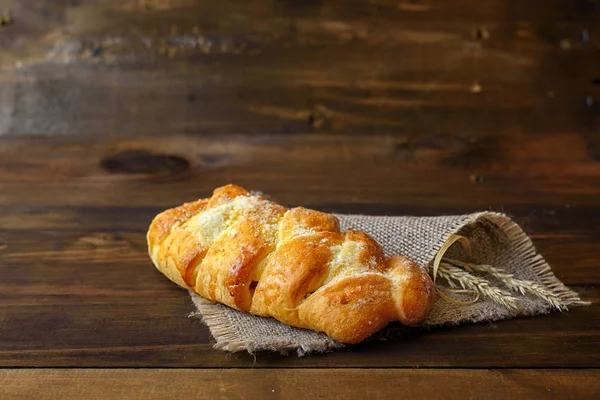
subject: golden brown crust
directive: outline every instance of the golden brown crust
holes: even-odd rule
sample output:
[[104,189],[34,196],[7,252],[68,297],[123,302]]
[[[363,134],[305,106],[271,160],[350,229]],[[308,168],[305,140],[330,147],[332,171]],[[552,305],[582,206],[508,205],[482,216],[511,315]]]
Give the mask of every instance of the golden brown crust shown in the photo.
[[382,275],[368,273],[363,275],[351,276],[336,282],[313,294],[300,306],[299,314],[300,320],[304,322],[306,327],[325,332],[334,339],[346,343],[358,343],[384,327],[390,322],[397,319],[392,298],[390,294],[391,285],[389,279]]
[[[186,286],[185,281],[187,273],[187,269],[196,256],[204,250],[201,246],[195,246],[194,240],[183,240],[185,235],[190,237],[189,232],[183,231],[176,235],[170,235],[174,231],[178,231],[181,225],[200,212],[205,209],[208,203],[208,199],[202,199],[195,202],[185,203],[183,205],[165,211],[155,217],[150,226],[147,236],[150,255],[156,267],[171,280],[181,286]],[[183,243],[183,248],[179,248]]]
[[407,258],[399,256],[392,256],[387,261],[388,268],[387,274],[391,279],[392,283],[403,289],[393,291],[395,294],[395,302],[400,322],[408,326],[416,326],[426,318],[436,299],[435,289],[431,280],[427,274],[423,274],[421,268],[416,264]]
[[175,283],[192,290],[207,298],[256,315],[272,317],[290,325],[324,332],[334,339],[346,343],[357,343],[396,320],[411,326],[423,321],[433,306],[435,293],[429,275],[412,261],[398,255],[386,260],[379,244],[364,232],[356,231],[340,232],[338,220],[332,215],[298,207],[289,210],[235,185],[228,185],[215,190],[212,197],[165,211],[155,218],[148,231],[149,253],[156,267]]
[[174,228],[178,227],[181,223],[185,222],[194,215],[201,211],[208,203],[208,199],[202,199],[194,202],[186,203],[182,205],[165,211],[156,216],[152,222],[148,234],[149,245],[154,246],[164,240]]
[[321,286],[327,275],[329,261],[332,257],[332,251],[330,245],[340,244],[341,240],[338,235],[328,232],[322,232],[313,237],[299,236],[282,243],[271,257],[257,286],[253,299],[251,312],[258,315],[271,316],[285,323],[292,325],[298,325],[297,307],[307,294],[313,292]]

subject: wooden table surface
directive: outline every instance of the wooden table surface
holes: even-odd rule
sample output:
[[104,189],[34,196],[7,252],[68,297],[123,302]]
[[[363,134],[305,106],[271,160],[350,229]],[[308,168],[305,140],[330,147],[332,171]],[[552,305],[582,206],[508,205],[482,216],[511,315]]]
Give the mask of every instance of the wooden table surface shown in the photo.
[[[281,398],[310,396],[317,398],[600,398],[600,8],[594,0],[551,1],[281,1],[117,0],[80,1],[9,1],[0,18],[0,398]],[[188,295],[154,269],[146,253],[145,232],[153,216],[165,208],[209,195],[213,188],[230,182],[265,192],[287,206],[299,205],[329,212],[386,215],[438,215],[490,210],[506,212],[524,227],[561,280],[593,305],[546,316],[442,329],[394,338],[388,342],[364,344],[329,354],[301,358],[268,353],[230,354],[214,350],[207,327],[188,315],[194,310]]]

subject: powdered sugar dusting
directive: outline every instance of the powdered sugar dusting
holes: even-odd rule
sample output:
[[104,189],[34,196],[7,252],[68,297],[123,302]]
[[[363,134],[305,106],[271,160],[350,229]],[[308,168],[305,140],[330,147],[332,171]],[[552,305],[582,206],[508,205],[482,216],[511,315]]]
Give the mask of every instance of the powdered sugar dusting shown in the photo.
[[234,263],[230,266],[230,272],[233,274],[237,274],[241,269],[244,265],[245,257],[243,251],[240,255],[240,257],[236,259]]

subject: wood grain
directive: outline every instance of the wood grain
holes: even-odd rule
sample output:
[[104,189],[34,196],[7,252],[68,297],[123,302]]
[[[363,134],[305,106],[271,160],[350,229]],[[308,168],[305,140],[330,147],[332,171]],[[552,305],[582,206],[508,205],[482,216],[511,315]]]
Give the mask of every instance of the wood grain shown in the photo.
[[[100,0],[96,1],[6,0],[0,12],[0,397],[15,398],[375,398],[600,398],[600,78],[597,63],[600,29],[600,10],[594,1],[533,0],[516,4],[505,0],[460,1],[298,1]],[[165,208],[208,195],[216,187],[230,182],[264,192],[287,206],[301,205],[329,212],[386,215],[439,215],[491,210],[509,213],[524,228],[560,278],[593,304],[567,313],[420,332],[399,327],[388,334],[387,341],[370,341],[343,351],[300,358],[275,354],[227,354],[213,349],[209,330],[196,318],[187,318],[194,309],[186,292],[177,288],[153,268],[147,256],[144,235],[151,218]]]
[[0,143],[0,205],[81,207],[86,206],[173,206],[183,201],[206,197],[215,187],[232,182],[267,193],[285,204],[370,204],[417,205],[450,209],[475,210],[528,205],[532,211],[545,206],[556,212],[573,207],[597,207],[600,194],[600,164],[589,151],[581,137],[575,134],[549,133],[542,137],[506,134],[492,141],[472,142],[465,137],[445,141],[430,137],[426,141],[415,143],[383,136],[353,138],[346,136],[330,137],[323,135],[277,137],[271,136],[225,138],[219,137],[205,138],[174,136],[160,138],[116,139],[8,139]]
[[584,399],[597,398],[600,393],[600,371],[596,369],[582,370],[401,370],[371,369],[367,375],[363,369],[335,370],[234,370],[153,370],[77,369],[73,370],[39,369],[35,370],[0,370],[0,383],[4,394],[13,399],[91,399],[119,398],[142,399],[187,399],[191,398],[210,399],[328,398],[337,399],[385,398],[428,399],[462,399],[466,398],[489,399],[523,398],[534,399],[560,398],[565,399]]
[[509,212],[525,228],[560,278],[594,302],[599,298],[598,240],[600,236],[599,165],[576,134],[550,133],[544,136],[509,134],[481,143],[466,140],[438,141],[434,136],[410,142],[407,138],[376,135],[365,137],[316,135],[199,137],[188,136],[113,138],[3,138],[0,142],[0,296],[0,366],[10,367],[252,367],[453,367],[593,367],[598,365],[600,313],[597,305],[562,314],[413,334],[399,330],[389,343],[368,343],[346,351],[301,359],[268,354],[254,358],[246,354],[226,355],[212,349],[208,330],[196,319],[185,318],[194,310],[187,295],[154,270],[147,256],[144,234],[153,216],[167,207],[208,195],[215,186],[232,181],[265,192],[286,205],[302,205],[330,212],[430,215],[470,212],[485,209]]
[[[596,67],[600,14],[592,1],[531,1],[515,4],[502,0],[439,2],[368,1],[256,2],[167,0],[74,2],[46,0],[26,3],[10,0],[11,23],[0,26],[0,323],[0,367],[200,367],[220,370],[0,370],[0,384],[9,397],[87,397],[243,396],[247,397],[336,396],[433,398],[598,397],[598,369],[600,365],[600,255],[600,150],[599,77]],[[144,233],[152,217],[165,208],[209,195],[213,188],[231,182],[264,192],[286,205],[301,205],[329,212],[401,215],[437,215],[489,210],[506,212],[523,226],[560,278],[594,304],[568,313],[421,332],[399,329],[390,333],[387,342],[370,342],[332,354],[300,358],[269,354],[226,354],[213,350],[208,330],[197,318],[186,318],[193,309],[189,297],[154,270],[146,255]]]
[[186,292],[175,288],[155,271],[153,284],[145,285],[132,273],[120,272],[105,266],[94,274],[122,275],[123,282],[110,286],[94,276],[72,278],[72,283],[59,285],[29,282],[18,285],[12,281],[2,287],[3,298],[0,316],[0,367],[164,367],[245,368],[261,367],[300,368],[328,367],[335,368],[362,367],[464,367],[475,368],[594,367],[600,357],[600,309],[597,304],[600,294],[597,289],[577,288],[584,298],[595,302],[591,307],[575,309],[568,313],[421,332],[403,329],[390,332],[385,342],[367,342],[347,350],[324,355],[301,358],[268,353],[258,354],[254,357],[246,353],[227,354],[212,349],[212,340],[205,326],[195,318],[186,318],[194,309]]
[[34,5],[8,0],[15,22],[2,29],[0,61],[5,67],[0,77],[1,107],[0,134],[159,135],[166,133],[218,133],[279,134],[316,132],[354,134],[424,135],[493,137],[509,130],[540,134],[548,131],[577,132],[589,139],[596,156],[600,148],[597,141],[598,114],[593,99],[600,97],[594,61],[598,44],[600,15],[591,1],[537,0],[515,5],[505,0],[438,2],[427,0],[418,3],[383,0],[364,2],[340,1],[284,2],[258,1],[243,5],[236,1],[129,1],[106,0],[87,2],[36,1]]
[[[137,231],[115,231],[109,228],[102,230],[55,230],[41,229],[33,231],[27,230],[0,230],[0,242],[3,264],[0,268],[7,271],[5,282],[11,282],[10,271],[14,270],[31,277],[31,283],[47,269],[49,265],[61,265],[63,269],[71,268],[73,274],[85,264],[90,265],[90,270],[83,272],[82,277],[105,265],[115,264],[137,272],[137,277],[146,276],[140,272],[148,268],[150,262],[147,253],[145,231],[147,223],[138,225]],[[597,263],[597,238],[592,236],[578,235],[569,236],[565,235],[548,234],[541,230],[530,230],[540,237],[534,237],[534,242],[538,249],[551,264],[556,275],[568,285],[589,285],[600,284],[600,272],[594,267]],[[580,262],[572,263],[574,257],[582,258]],[[94,278],[104,279],[95,274]],[[105,279],[115,279],[111,275]],[[106,284],[115,284],[112,280]]]

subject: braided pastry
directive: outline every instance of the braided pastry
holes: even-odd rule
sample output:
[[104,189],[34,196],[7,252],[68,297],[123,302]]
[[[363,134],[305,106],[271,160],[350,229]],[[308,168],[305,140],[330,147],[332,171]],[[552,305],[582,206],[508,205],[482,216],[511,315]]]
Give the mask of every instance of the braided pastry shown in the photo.
[[252,314],[273,318],[290,325],[324,332],[332,338],[343,343],[357,343],[386,326],[389,322],[398,320],[405,325],[414,326],[423,321],[431,309],[435,299],[434,287],[430,278],[417,264],[402,256],[385,257],[378,243],[362,231],[340,232],[338,220],[332,215],[298,207],[289,210],[235,185],[228,185],[215,190],[212,197],[167,210],[155,217],[147,234],[149,253],[155,266],[172,281],[206,298]]

